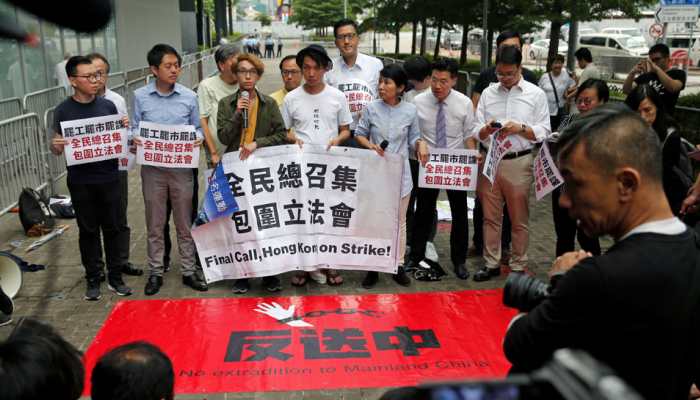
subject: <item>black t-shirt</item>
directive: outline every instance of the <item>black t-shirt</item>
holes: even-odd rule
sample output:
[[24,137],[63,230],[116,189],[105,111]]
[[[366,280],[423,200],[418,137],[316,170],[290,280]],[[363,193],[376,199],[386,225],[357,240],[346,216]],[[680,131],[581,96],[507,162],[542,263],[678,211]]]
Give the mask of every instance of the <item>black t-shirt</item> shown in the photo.
[[679,69],[671,69],[665,72],[672,79],[681,81],[683,86],[677,93],[671,93],[666,90],[655,72],[650,72],[639,75],[635,80],[635,83],[640,84],[647,84],[656,89],[659,93],[664,104],[666,112],[672,115],[675,110],[675,107],[681,90],[685,89],[686,79],[686,75],[684,71]]
[[697,341],[700,316],[698,304],[690,295],[697,297],[700,277],[697,267],[698,250],[693,232],[688,228],[684,233],[672,235],[653,233],[638,233],[618,242],[603,255],[582,260],[559,279],[551,295],[525,316],[515,321],[506,334],[504,348],[506,356],[519,371],[535,369],[548,359],[556,349],[570,347],[584,350],[611,368],[646,399],[686,399],[691,382],[696,378],[695,362],[700,358]]
[[[58,105],[55,110],[53,128],[55,132],[62,134],[60,123],[66,121],[97,117],[118,114],[116,107],[112,102],[101,97],[97,97],[90,103],[80,103],[70,97]],[[112,182],[118,179],[118,160],[116,159],[102,161],[71,166],[67,167],[68,174],[67,179],[69,184],[92,184]]]
[[[497,68],[493,66],[486,70],[481,72],[473,88],[473,92],[481,94],[490,84],[498,82],[495,70]],[[523,67],[522,70],[522,75],[525,80],[538,86],[538,80],[536,76],[533,72],[528,69]]]

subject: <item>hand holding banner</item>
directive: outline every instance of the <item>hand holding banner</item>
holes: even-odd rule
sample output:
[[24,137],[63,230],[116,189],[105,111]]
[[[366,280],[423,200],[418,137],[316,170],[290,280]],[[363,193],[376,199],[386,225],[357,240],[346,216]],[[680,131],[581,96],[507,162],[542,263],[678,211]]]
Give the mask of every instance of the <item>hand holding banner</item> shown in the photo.
[[501,129],[500,129],[492,133],[491,140],[485,162],[483,171],[483,175],[485,175],[492,185],[496,177],[498,167],[503,157],[509,150],[513,144],[508,136],[501,134]]
[[167,125],[141,121],[139,125],[139,135],[143,144],[137,147],[137,164],[171,168],[197,168],[199,165],[200,148],[194,144],[197,138],[195,127],[191,125]]
[[459,149],[437,149],[430,149],[428,161],[425,166],[420,165],[418,183],[418,187],[429,188],[469,191],[475,191],[477,182],[478,166],[477,158],[479,153],[475,150]]
[[563,183],[563,178],[555,164],[549,151],[547,142],[545,140],[537,156],[534,161],[534,167],[533,167],[535,179],[536,197],[538,201],[551,192]]
[[60,122],[63,138],[68,140],[65,149],[66,162],[68,166],[90,163],[124,157],[128,153],[127,142],[127,130],[122,121],[123,115],[114,115]]

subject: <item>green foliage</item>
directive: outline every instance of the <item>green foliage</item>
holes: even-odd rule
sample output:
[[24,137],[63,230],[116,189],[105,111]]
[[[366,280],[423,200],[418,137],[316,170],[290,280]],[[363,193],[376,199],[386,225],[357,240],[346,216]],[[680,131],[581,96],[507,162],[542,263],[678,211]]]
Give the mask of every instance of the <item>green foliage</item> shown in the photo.
[[695,93],[693,94],[684,95],[678,98],[677,106],[680,106],[700,109],[700,93]]
[[[294,13],[290,18],[290,22],[299,24],[306,29],[319,29],[331,26],[337,21],[343,18],[344,9],[343,0],[326,0],[322,1],[314,0],[294,0]],[[353,18],[364,10],[369,4],[369,0],[348,0],[348,17]]]
[[261,13],[256,16],[255,20],[261,22],[262,27],[263,26],[267,26],[271,25],[272,20],[271,19],[267,14]]

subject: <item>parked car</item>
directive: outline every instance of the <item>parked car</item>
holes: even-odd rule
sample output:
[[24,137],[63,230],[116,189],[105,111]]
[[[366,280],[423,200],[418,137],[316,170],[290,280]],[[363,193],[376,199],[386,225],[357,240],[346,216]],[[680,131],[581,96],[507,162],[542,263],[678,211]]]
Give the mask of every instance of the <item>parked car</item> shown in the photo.
[[[680,68],[687,63],[690,66],[696,66],[700,65],[700,42],[695,38],[692,39],[692,47],[691,44],[691,39],[689,34],[671,34],[666,37],[668,41],[668,45],[670,50],[671,62],[673,65]],[[688,49],[690,46],[690,57],[688,54]]]
[[594,60],[598,57],[605,56],[624,56],[645,57],[648,53],[648,48],[643,37],[639,36],[632,37],[628,35],[613,33],[597,33],[599,34],[583,35],[579,36],[579,43],[578,47],[586,47],[590,50]]
[[631,37],[642,36],[642,32],[639,28],[629,27],[623,28],[611,27],[601,29],[601,33],[619,34],[633,36]]
[[462,35],[462,31],[452,30],[447,31],[443,31],[441,41],[442,39],[442,47],[451,50],[457,50],[461,49]]
[[[550,43],[550,39],[541,39],[534,42],[530,45],[529,52],[529,56],[531,60],[546,60],[548,55]],[[564,40],[560,40],[559,39],[557,53],[566,56],[568,49],[568,45]]]

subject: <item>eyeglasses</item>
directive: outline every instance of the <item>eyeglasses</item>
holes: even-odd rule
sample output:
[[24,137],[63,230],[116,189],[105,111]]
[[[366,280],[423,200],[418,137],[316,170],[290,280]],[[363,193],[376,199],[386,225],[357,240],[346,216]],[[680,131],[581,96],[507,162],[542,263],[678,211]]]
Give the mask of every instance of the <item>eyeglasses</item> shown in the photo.
[[293,76],[298,74],[302,72],[299,70],[282,70],[281,72],[282,76]]
[[239,74],[244,76],[247,75],[256,76],[258,75],[258,71],[254,69],[250,70],[246,70],[240,69],[236,72]]
[[587,106],[591,105],[594,101],[596,101],[595,99],[587,98],[580,98],[575,100],[576,105],[583,105]]
[[444,86],[448,85],[450,82],[447,80],[443,79],[439,79],[433,78],[431,76],[431,80],[432,84]]
[[514,71],[506,73],[502,73],[496,72],[497,79],[498,78],[511,78],[516,76],[517,75],[517,71]]
[[92,83],[93,83],[97,82],[101,80],[106,76],[100,73],[96,73],[98,74],[82,75],[71,75],[74,77],[79,78],[83,78],[87,80]]
[[341,41],[349,40],[347,41],[349,41],[357,37],[357,33],[350,33],[348,34],[344,34],[338,35],[336,36],[336,40]]

